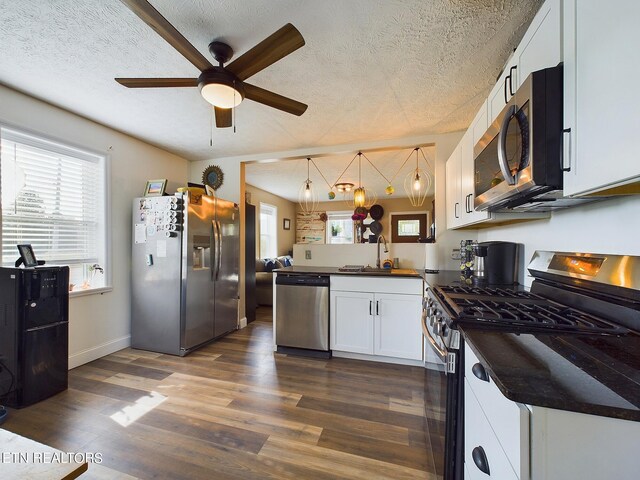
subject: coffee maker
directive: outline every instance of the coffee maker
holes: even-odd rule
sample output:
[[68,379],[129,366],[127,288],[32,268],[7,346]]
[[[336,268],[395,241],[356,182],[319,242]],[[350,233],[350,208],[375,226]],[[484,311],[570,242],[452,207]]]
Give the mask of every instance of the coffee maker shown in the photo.
[[518,279],[521,249],[519,244],[511,242],[497,241],[475,243],[472,248],[475,257],[473,282],[478,284],[505,285],[510,285],[518,283]]

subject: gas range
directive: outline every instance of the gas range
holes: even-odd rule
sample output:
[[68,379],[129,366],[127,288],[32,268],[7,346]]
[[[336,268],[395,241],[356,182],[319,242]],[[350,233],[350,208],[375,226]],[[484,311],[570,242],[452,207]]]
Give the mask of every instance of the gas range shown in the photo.
[[595,334],[625,335],[629,330],[602,317],[549,299],[535,293],[525,291],[516,287],[503,287],[493,288],[471,287],[460,285],[434,286],[434,295],[450,309],[452,315],[443,317],[450,328],[459,325],[473,325],[488,329],[497,329],[514,333]]
[[[484,358],[491,357],[491,371],[503,380],[515,401],[620,418],[637,418],[640,407],[637,398],[640,391],[640,294],[640,257],[537,251],[528,266],[529,273],[534,277],[530,291],[518,285],[502,286],[474,286],[464,282],[445,284],[429,283],[424,300],[422,319],[423,334],[444,365],[445,381],[442,397],[446,406],[445,432],[445,479],[459,479],[459,466],[464,464],[464,396],[465,342],[482,347],[486,352]],[[425,370],[425,399],[430,398],[439,379],[428,366]],[[584,395],[576,395],[575,379],[584,390]]]

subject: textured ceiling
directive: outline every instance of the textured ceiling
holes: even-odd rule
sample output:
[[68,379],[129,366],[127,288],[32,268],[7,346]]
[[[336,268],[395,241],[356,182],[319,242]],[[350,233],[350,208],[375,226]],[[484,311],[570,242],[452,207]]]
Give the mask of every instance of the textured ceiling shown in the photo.
[[466,127],[542,1],[502,0],[197,0],[186,1],[152,0],[152,4],[208,58],[207,45],[215,38],[229,42],[238,56],[289,21],[295,25],[307,41],[304,47],[251,78],[251,83],[309,104],[308,111],[300,118],[246,100],[236,110],[237,132],[221,128],[213,131],[213,146],[209,146],[211,111],[196,89],[131,90],[118,85],[112,78],[141,76],[196,77],[199,71],[117,0],[0,0],[0,82],[194,160],[360,142],[459,130]]
[[[388,184],[384,177],[392,182],[395,191],[392,198],[407,197],[403,187],[406,176],[416,170],[416,157],[411,148],[398,150],[365,153],[361,160],[361,183],[367,189],[373,190],[379,198],[385,196],[385,189]],[[247,164],[245,172],[245,179],[247,183],[297,203],[300,189],[307,177],[307,160],[287,160],[276,162]],[[319,201],[327,201],[329,189],[327,183],[333,185],[340,177],[340,182],[350,182],[358,186],[358,158],[350,164],[354,157],[351,153],[342,155],[334,155],[313,159],[317,169],[311,163],[309,169],[313,187],[317,193]],[[419,154],[418,167],[430,174],[433,180],[435,161],[435,147],[422,147],[424,157]],[[427,195],[434,195],[434,182],[431,182]],[[337,191],[337,198],[343,198]],[[376,167],[382,174],[378,173]]]

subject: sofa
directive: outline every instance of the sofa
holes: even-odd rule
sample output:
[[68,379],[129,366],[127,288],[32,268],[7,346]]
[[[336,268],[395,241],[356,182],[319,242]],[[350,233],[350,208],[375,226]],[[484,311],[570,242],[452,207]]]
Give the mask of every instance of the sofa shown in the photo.
[[256,302],[258,306],[273,306],[273,269],[282,268],[293,264],[292,256],[286,255],[270,259],[256,259]]

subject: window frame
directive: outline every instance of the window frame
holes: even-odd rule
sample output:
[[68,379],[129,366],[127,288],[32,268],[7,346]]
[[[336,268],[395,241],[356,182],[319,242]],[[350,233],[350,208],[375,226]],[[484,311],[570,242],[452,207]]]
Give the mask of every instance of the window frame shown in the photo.
[[[75,297],[96,294],[101,294],[113,290],[112,252],[111,209],[111,157],[109,153],[92,149],[70,141],[58,138],[33,130],[5,122],[0,122],[0,142],[3,137],[3,131],[9,133],[9,139],[14,133],[16,137],[22,137],[19,142],[32,147],[43,149],[55,154],[69,156],[88,161],[97,160],[102,170],[103,188],[103,197],[102,208],[97,210],[101,217],[99,221],[103,226],[97,231],[101,247],[98,255],[102,254],[104,258],[102,264],[105,271],[102,286],[79,290],[69,291],[69,297]],[[3,246],[3,233],[1,217],[2,201],[0,196],[0,252]],[[85,262],[72,264],[75,265],[84,265]],[[2,264],[2,257],[0,253],[0,264]]]
[[[427,211],[407,211],[405,212],[390,212],[390,219],[391,241],[393,243],[416,243],[419,238],[426,238],[427,234],[428,225],[430,225],[430,213]],[[419,236],[402,236],[398,235],[398,220],[420,220]],[[421,222],[424,218],[424,223]]]
[[[355,223],[351,218],[353,214],[353,211],[326,211],[327,218],[325,232],[325,243],[329,245],[351,245],[356,244]],[[330,223],[332,216],[337,217],[337,216],[344,217],[351,221],[352,229],[352,243],[332,243],[331,240],[332,237],[331,232]]]
[[[278,207],[274,205],[264,202],[259,202],[258,219],[258,247],[260,258],[276,258],[278,255],[278,229],[279,225],[278,218]],[[270,209],[274,212],[271,216],[273,217],[273,241],[274,245],[272,250],[274,254],[273,256],[269,255],[263,255],[262,234],[262,215],[263,205],[266,209]]]

